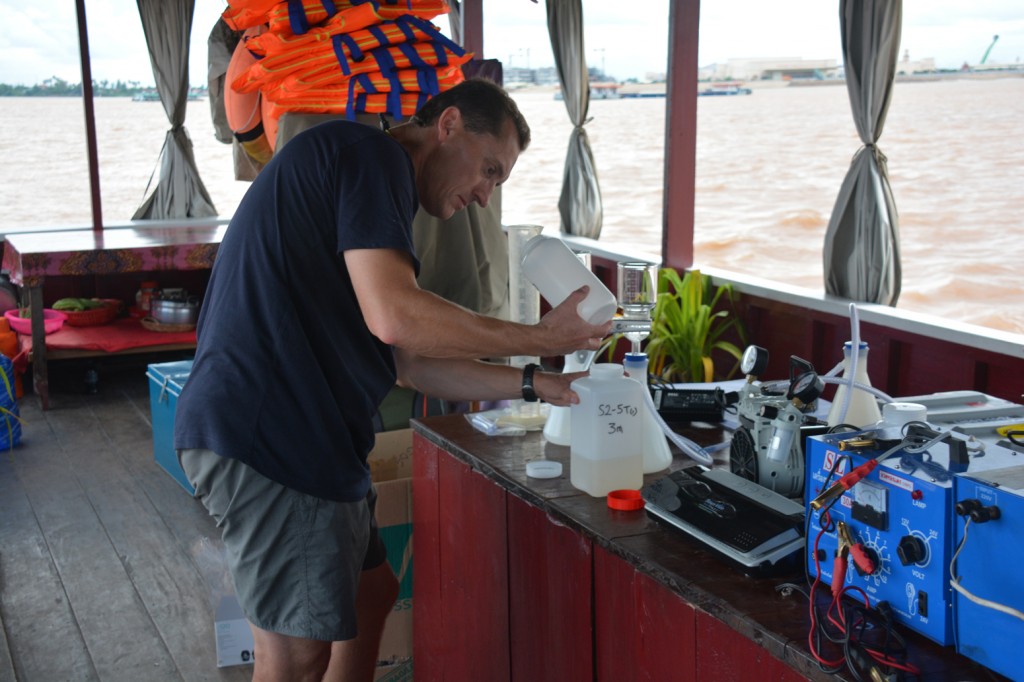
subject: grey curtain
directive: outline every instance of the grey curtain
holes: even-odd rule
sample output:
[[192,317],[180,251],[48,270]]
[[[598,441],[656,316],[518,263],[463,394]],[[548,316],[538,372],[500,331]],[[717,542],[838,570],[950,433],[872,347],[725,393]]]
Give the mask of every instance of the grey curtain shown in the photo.
[[583,10],[581,0],[546,0],[548,29],[565,104],[574,127],[570,136],[563,176],[563,184],[558,203],[562,232],[598,239],[602,228],[603,207],[593,154],[585,128],[589,106],[589,77],[584,53]]
[[840,0],[840,16],[846,80],[853,116],[859,136],[864,145],[856,153],[839,192],[826,233],[824,248],[824,274],[827,293],[854,300],[894,306],[899,298],[901,287],[898,216],[887,174],[887,160],[878,147],[891,98],[901,32],[902,0]]
[[132,219],[157,219],[216,216],[217,212],[201,180],[195,162],[191,140],[184,126],[189,85],[188,78],[189,46],[195,0],[168,2],[164,0],[137,0],[139,11],[150,56],[157,88],[171,127],[166,136],[159,160],[159,173],[156,186],[135,213]]
[[207,40],[208,52],[208,97],[215,136],[218,141],[229,145],[235,138],[227,119],[225,105],[225,93],[228,86],[226,81],[228,67],[233,53],[240,39],[241,33],[232,30],[223,19],[218,18]]
[[[462,8],[460,0],[448,0],[449,12],[449,21],[452,40],[459,45],[463,45],[463,33]],[[478,55],[479,59],[483,55]]]

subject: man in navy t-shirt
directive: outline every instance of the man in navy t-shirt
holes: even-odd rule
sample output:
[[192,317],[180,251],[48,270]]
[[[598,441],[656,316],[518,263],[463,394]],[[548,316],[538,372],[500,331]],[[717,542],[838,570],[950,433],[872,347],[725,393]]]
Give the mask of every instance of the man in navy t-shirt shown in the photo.
[[[385,131],[346,121],[324,123],[292,138],[260,173],[238,207],[219,249],[200,316],[195,363],[176,408],[175,444],[184,470],[222,531],[237,595],[255,634],[255,678],[260,679],[372,679],[382,627],[398,590],[373,521],[374,494],[366,458],[374,443],[373,415],[395,382],[444,400],[493,400],[520,397],[524,383],[521,369],[482,362],[480,358],[520,355],[557,356],[580,349],[596,349],[610,325],[588,325],[575,312],[586,291],[579,290],[535,325],[523,325],[478,315],[417,287],[411,224],[418,206],[443,219],[475,201],[483,207],[529,143],[530,130],[512,99],[494,83],[473,78],[433,98],[408,122]],[[569,385],[579,374],[535,372],[532,383],[537,397],[558,406],[576,402]]]

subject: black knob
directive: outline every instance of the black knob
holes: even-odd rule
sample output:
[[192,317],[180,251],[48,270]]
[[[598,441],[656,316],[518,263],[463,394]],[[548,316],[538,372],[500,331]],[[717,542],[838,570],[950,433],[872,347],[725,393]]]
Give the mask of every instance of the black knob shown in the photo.
[[901,537],[897,547],[897,554],[902,564],[906,566],[922,562],[927,557],[927,546],[919,537],[909,535]]

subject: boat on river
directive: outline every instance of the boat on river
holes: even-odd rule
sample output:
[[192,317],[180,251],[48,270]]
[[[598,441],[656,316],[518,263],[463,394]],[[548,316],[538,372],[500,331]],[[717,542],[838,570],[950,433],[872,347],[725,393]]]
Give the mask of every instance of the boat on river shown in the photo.
[[752,94],[752,90],[737,82],[715,82],[699,90],[697,94],[702,97],[711,96],[729,96],[748,95]]
[[[590,84],[590,98],[593,100],[598,100],[619,99],[626,96],[620,93],[621,84],[614,82],[596,82]],[[560,87],[555,89],[554,98],[557,102],[564,100],[564,93]]]
[[[132,97],[132,101],[137,102],[160,102],[160,97],[159,92],[154,88],[152,89],[146,89],[135,93]],[[187,101],[199,101],[202,99],[201,92],[195,89],[191,89],[186,97]]]

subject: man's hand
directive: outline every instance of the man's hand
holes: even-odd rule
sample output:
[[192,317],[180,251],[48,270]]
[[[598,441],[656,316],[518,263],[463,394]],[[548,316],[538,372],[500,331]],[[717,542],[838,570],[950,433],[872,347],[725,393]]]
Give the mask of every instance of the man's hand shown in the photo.
[[554,406],[567,406],[579,403],[579,397],[570,387],[571,383],[577,379],[585,377],[590,373],[585,372],[562,373],[536,372],[534,376],[534,385],[536,393],[540,399]]
[[561,350],[550,349],[549,353],[563,355],[580,350],[596,350],[600,348],[603,338],[611,332],[611,321],[600,325],[592,325],[582,319],[578,313],[578,307],[589,291],[589,287],[584,286],[570,294],[564,301],[545,315],[536,326],[544,332],[545,338],[550,338],[552,344],[561,344]]

